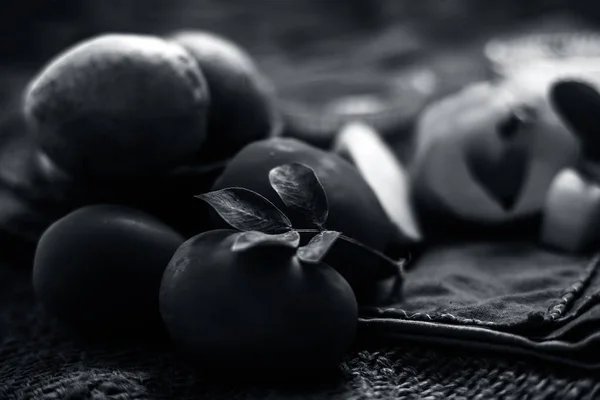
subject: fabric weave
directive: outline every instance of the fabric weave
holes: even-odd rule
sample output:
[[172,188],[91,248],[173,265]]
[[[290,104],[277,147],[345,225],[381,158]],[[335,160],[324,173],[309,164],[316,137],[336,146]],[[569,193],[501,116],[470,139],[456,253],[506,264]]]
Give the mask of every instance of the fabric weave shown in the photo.
[[86,400],[113,399],[117,400],[158,399],[340,399],[354,400],[379,398],[412,399],[594,399],[600,397],[600,381],[595,373],[539,362],[532,358],[513,357],[487,352],[467,352],[461,349],[394,341],[369,341],[358,343],[336,374],[330,378],[314,381],[298,378],[295,382],[284,384],[261,383],[255,384],[242,382],[242,377],[232,373],[225,383],[204,376],[185,363],[170,349],[150,349],[142,347],[108,348],[82,343],[66,332],[36,304],[30,285],[30,274],[26,269],[5,264],[0,267],[0,399],[55,399]]

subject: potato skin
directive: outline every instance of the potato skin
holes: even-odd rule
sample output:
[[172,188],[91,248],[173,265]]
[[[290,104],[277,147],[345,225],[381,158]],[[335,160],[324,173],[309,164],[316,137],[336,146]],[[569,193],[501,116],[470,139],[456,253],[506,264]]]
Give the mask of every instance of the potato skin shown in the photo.
[[231,252],[235,231],[226,229],[206,232],[189,239],[177,250],[163,276],[160,294],[160,306],[161,314],[172,338],[183,354],[199,365],[206,367],[227,368],[275,369],[327,367],[335,366],[341,359],[354,339],[358,317],[356,299],[348,283],[334,270],[325,264],[303,266],[294,255],[294,249],[270,246],[260,247],[241,252]]
[[163,272],[172,256],[184,239],[169,227],[153,217],[135,209],[116,205],[94,205],[81,208],[57,221],[44,232],[36,249],[33,272],[33,284],[36,296],[48,311],[69,327],[84,334],[105,338],[126,337],[140,333],[150,336],[163,329],[158,310],[158,294]]

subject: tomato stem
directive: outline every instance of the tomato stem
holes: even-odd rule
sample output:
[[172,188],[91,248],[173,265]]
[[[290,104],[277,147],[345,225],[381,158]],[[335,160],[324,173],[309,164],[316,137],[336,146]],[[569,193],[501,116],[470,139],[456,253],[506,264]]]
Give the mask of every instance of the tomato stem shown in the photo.
[[[403,272],[403,268],[406,262],[406,259],[402,259],[398,261],[392,259],[381,252],[366,245],[359,241],[345,235],[340,234],[339,238],[345,241],[360,247],[365,250],[384,260],[386,262],[395,266],[399,268],[401,275]],[[322,232],[317,229],[294,229],[299,233],[311,233],[318,234]]]

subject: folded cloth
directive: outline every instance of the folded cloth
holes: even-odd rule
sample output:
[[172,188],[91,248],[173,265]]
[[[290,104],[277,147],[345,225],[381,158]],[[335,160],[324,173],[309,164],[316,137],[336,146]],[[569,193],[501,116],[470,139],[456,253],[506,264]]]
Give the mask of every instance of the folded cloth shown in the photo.
[[401,301],[386,307],[362,309],[362,331],[367,335],[417,339],[422,341],[446,343],[504,351],[526,353],[586,368],[600,369],[600,276],[598,272],[600,257],[577,257],[557,254],[539,247],[535,242],[476,242],[438,246],[425,252],[406,274]]
[[[427,342],[418,343],[391,336],[391,340],[381,340],[382,329],[374,335],[365,335],[367,342],[358,342],[341,365],[337,374],[313,380],[294,375],[291,383],[272,382],[264,375],[265,382],[249,381],[244,373],[235,371],[219,380],[190,366],[170,346],[158,348],[136,344],[112,347],[82,341],[51,318],[35,300],[31,283],[31,270],[18,265],[8,265],[0,256],[0,400],[97,399],[131,400],[136,399],[311,399],[315,400],[338,399],[560,399],[595,399],[600,393],[600,382],[597,371],[585,371],[565,365],[537,361],[533,358],[483,351],[464,351],[465,338],[458,341],[461,346],[434,346]],[[422,342],[432,336],[414,334],[412,338]],[[443,327],[436,327],[439,338],[444,331]],[[368,322],[363,320],[362,327],[369,331]]]
[[[361,309],[361,334],[374,339],[385,337],[404,338],[527,353],[587,368],[600,368],[600,289],[599,258],[561,256],[542,249],[533,242],[519,242],[461,243],[438,245],[426,251],[408,270],[396,303],[385,307],[371,307]],[[73,180],[36,149],[35,142],[20,119],[16,117],[0,127],[0,238],[5,256],[12,253],[29,266],[37,239],[52,222],[74,209],[85,204],[114,202],[133,206],[153,214],[188,235],[204,230],[207,222],[207,207],[192,196],[206,191],[223,166],[196,167],[186,166],[162,175],[141,179],[104,182],[82,182]]]

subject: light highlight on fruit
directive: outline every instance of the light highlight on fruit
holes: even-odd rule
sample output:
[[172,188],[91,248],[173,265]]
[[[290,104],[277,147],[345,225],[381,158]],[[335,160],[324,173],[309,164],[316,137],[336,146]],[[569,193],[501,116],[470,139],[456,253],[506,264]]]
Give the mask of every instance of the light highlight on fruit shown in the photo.
[[199,151],[206,136],[205,126],[209,95],[205,80],[195,60],[181,47],[156,37],[130,34],[107,34],[83,41],[66,50],[51,61],[33,80],[26,91],[23,106],[26,117],[37,137],[42,150],[57,164],[69,174],[97,178],[148,175],[163,172],[192,160],[192,156]]
[[393,152],[377,133],[369,126],[359,122],[349,124],[342,130],[336,139],[334,151],[353,163],[374,192],[388,216],[398,229],[409,241],[418,242],[423,238],[416,220],[411,202],[411,195],[410,180],[407,172]]

